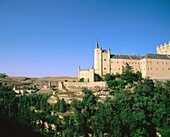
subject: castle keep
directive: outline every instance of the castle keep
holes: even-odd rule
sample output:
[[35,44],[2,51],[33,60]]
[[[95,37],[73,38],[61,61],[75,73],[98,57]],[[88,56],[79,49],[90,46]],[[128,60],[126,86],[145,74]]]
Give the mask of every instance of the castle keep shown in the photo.
[[106,75],[108,73],[114,74],[118,73],[121,74],[122,72],[123,67],[128,63],[129,65],[133,67],[134,72],[140,71],[142,73],[142,77],[151,77],[149,78],[154,79],[163,80],[170,79],[170,40],[168,44],[166,42],[163,47],[162,43],[160,47],[158,45],[157,48],[157,54],[147,54],[144,56],[140,56],[140,54],[134,55],[120,55],[122,54],[117,55],[111,54],[110,48],[108,48],[108,51],[102,50],[101,46],[100,49],[97,40],[96,43],[94,51],[94,69],[93,66],[89,69],[82,69],[78,68],[78,79],[84,78],[85,81],[93,82],[95,81],[95,77],[98,76],[102,77]]

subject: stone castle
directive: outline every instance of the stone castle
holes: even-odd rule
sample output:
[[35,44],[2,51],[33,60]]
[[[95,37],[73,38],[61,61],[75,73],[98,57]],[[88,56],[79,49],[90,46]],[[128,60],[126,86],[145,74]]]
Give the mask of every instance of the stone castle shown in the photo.
[[93,66],[89,69],[82,69],[78,68],[78,79],[84,78],[85,83],[86,82],[94,82],[97,76],[103,77],[108,73],[115,74],[117,73],[121,74],[124,66],[128,63],[132,67],[134,72],[140,71],[142,73],[142,77],[151,77],[149,78],[154,79],[163,80],[170,79],[170,40],[168,45],[166,42],[163,47],[162,43],[161,46],[157,46],[157,54],[147,54],[144,56],[140,56],[140,54],[132,55],[120,55],[122,54],[117,55],[111,54],[110,48],[108,48],[108,51],[102,50],[101,46],[100,49],[97,40],[96,43],[94,51],[94,69]]

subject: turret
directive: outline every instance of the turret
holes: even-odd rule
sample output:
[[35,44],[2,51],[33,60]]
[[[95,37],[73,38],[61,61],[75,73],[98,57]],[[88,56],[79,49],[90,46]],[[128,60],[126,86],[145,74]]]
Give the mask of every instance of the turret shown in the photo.
[[89,76],[89,82],[94,82],[94,69],[92,64],[91,66]]
[[109,68],[111,68],[110,59],[110,46],[108,46],[108,67],[107,71],[108,69],[108,73],[111,73],[111,69]]
[[102,50],[102,46],[100,46],[100,50]]
[[95,48],[99,48],[97,39],[96,42]]
[[80,65],[78,68],[78,81],[80,78]]

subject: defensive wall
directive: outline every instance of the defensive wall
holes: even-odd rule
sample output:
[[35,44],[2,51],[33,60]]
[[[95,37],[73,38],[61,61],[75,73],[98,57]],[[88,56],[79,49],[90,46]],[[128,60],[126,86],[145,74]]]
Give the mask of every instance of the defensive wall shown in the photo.
[[100,82],[58,82],[58,88],[59,90],[63,90],[63,86],[64,86],[68,89],[71,90],[72,88],[70,87],[81,88],[85,88],[83,87],[90,89],[97,87],[103,88],[107,87],[107,82],[103,81],[98,81]]

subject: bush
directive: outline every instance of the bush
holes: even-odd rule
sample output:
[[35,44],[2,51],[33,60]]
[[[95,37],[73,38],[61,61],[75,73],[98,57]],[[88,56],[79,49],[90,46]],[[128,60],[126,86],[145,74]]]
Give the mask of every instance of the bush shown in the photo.
[[78,81],[80,82],[84,82],[84,78],[82,78]]
[[109,73],[108,72],[105,76],[104,80],[107,81],[114,80],[115,79],[115,75],[113,73],[112,75]]
[[5,78],[9,76],[5,73],[0,73],[0,78]]

